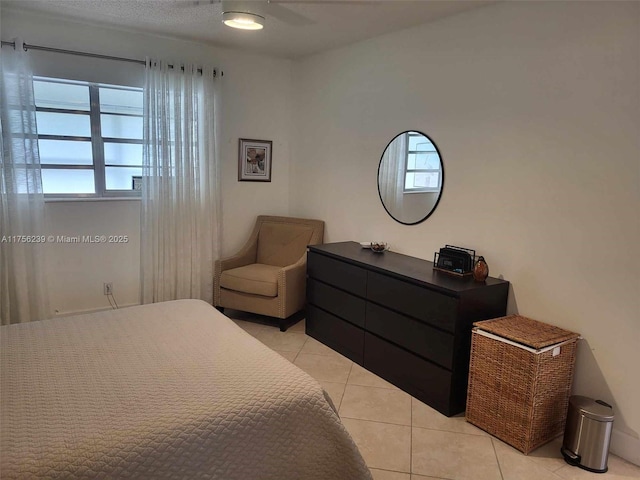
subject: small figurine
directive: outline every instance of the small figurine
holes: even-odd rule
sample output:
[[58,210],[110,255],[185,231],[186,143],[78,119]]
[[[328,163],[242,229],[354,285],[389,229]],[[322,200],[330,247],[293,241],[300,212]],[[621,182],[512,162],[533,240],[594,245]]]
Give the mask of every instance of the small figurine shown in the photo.
[[479,257],[473,269],[473,274],[474,280],[480,282],[484,282],[488,276],[489,272],[488,266],[483,256],[479,256]]

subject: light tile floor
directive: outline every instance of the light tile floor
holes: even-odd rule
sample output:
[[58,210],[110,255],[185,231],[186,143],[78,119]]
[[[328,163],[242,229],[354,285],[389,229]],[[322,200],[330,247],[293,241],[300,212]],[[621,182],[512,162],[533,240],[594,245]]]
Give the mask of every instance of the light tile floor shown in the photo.
[[358,446],[375,480],[534,480],[609,480],[640,479],[640,468],[614,455],[609,456],[607,474],[594,474],[566,464],[560,455],[561,437],[526,456],[513,448],[465,421],[463,416],[448,418],[312,338],[306,335],[304,321],[293,326],[286,332],[280,332],[277,328],[247,321],[253,315],[228,310],[229,316],[246,331],[314,377],[324,388],[333,400],[345,426]]

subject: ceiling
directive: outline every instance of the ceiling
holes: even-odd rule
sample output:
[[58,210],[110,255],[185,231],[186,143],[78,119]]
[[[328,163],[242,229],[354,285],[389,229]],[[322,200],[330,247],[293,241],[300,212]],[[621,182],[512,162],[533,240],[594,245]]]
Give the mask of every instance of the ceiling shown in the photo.
[[222,25],[222,3],[218,0],[2,0],[3,9],[38,11],[46,14],[132,29],[285,58],[298,58],[431,21],[492,3],[496,0],[270,0],[254,0],[249,3],[254,7],[262,9],[265,17],[265,29],[258,31],[240,31]]

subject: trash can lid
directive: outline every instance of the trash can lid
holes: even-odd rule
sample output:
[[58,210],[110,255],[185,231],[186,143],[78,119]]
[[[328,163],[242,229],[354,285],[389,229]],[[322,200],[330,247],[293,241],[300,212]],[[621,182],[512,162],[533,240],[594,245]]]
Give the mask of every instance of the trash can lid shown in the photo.
[[569,402],[572,405],[582,413],[586,417],[595,420],[605,422],[612,422],[614,418],[613,410],[611,406],[600,400],[595,400],[585,396],[575,395],[570,397]]

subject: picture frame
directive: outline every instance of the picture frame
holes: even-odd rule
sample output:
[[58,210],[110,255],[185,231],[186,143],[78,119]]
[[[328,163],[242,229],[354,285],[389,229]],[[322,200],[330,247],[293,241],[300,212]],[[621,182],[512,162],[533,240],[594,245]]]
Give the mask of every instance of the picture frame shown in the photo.
[[240,138],[239,143],[238,174],[238,181],[246,181],[271,182],[272,156],[272,141],[265,140],[245,139]]
[[141,191],[142,189],[142,176],[132,176],[132,190],[135,191]]

